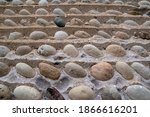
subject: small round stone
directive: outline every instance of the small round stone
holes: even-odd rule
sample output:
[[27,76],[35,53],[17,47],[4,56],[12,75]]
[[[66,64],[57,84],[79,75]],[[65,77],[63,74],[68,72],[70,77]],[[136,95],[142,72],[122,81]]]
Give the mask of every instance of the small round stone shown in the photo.
[[147,22],[143,23],[143,26],[146,27],[150,27],[150,21],[145,21]]
[[13,10],[9,9],[5,9],[4,14],[5,15],[15,15],[15,12]]
[[120,31],[117,31],[114,36],[116,37],[114,38],[125,39],[129,39],[130,38],[128,34],[124,32]]
[[36,88],[24,85],[20,85],[22,86],[19,86],[15,88],[13,93],[14,95],[17,100],[37,100],[41,99],[41,94]]
[[130,26],[138,26],[138,25],[135,21],[131,20],[126,20],[126,22],[125,20],[123,24]]
[[40,8],[36,10],[35,14],[38,15],[48,15],[50,13],[48,11],[43,8]]
[[65,27],[66,23],[65,23],[64,19],[60,18],[62,17],[57,16],[54,20],[54,23],[59,27]]
[[111,86],[107,86],[103,88],[102,87],[100,94],[101,92],[101,96],[102,100],[121,100],[121,96],[115,85],[109,85]]
[[96,4],[97,3],[110,4],[111,3],[110,0],[96,0]]
[[9,26],[17,26],[17,24],[15,22],[10,19],[6,19],[5,21],[4,19],[4,25]]
[[12,0],[11,4],[12,2],[12,5],[23,5],[23,2],[20,0]]
[[55,55],[57,51],[56,50],[54,47],[46,44],[45,44],[43,45],[42,45],[38,48],[37,52],[41,55],[46,56]]
[[88,45],[84,45],[83,48],[84,52],[90,56],[95,57],[93,58],[98,58],[102,56],[102,53],[98,48],[91,44],[86,44]]
[[59,70],[60,69],[58,69],[55,67],[49,64],[45,63],[40,63],[39,66],[39,68],[41,75],[45,76],[47,78],[54,80],[58,80],[61,74]]
[[149,80],[150,78],[150,68],[143,65],[143,64],[137,62],[133,62],[135,63],[131,63],[133,64],[131,65],[134,70],[141,75],[144,79]]
[[48,5],[48,1],[46,0],[40,0],[38,3],[39,6],[47,6]]
[[63,10],[59,8],[55,8],[53,11],[53,15],[54,14],[57,16],[65,16],[66,15],[64,11]]
[[139,85],[130,85],[132,86],[128,86],[126,90],[126,92],[130,99],[135,100],[150,100],[150,90],[149,90],[143,86]]
[[34,32],[30,33],[29,38],[35,40],[47,38],[48,36],[45,32],[39,31],[32,31]]
[[17,63],[15,67],[18,74],[19,74],[27,78],[31,78],[35,76],[35,72],[33,68],[25,63]]
[[76,0],[67,0],[67,1],[68,4],[72,4],[76,3]]
[[64,70],[66,73],[72,77],[77,78],[82,78],[86,76],[87,74],[83,67],[75,63],[69,62],[71,63],[67,63],[65,66]]
[[55,4],[60,4],[61,2],[61,0],[52,0],[52,2],[50,3]]
[[145,8],[150,8],[150,2],[146,0],[143,0],[138,2],[139,8],[143,9],[142,8],[144,9]]
[[2,62],[0,62],[0,77],[7,75],[10,71],[10,67],[6,64]]
[[79,85],[81,86],[77,86],[73,88],[69,91],[69,95],[68,93],[70,99],[75,100],[91,100],[95,98],[95,93],[90,87],[83,85]]
[[80,26],[83,25],[83,21],[81,19],[77,18],[73,18],[72,20],[71,18],[70,24],[72,25],[76,25]]
[[130,80],[134,78],[133,70],[131,68],[127,63],[118,61],[116,64],[116,66],[115,66],[117,71],[122,75],[125,79]]
[[91,19],[89,22],[90,25],[92,26],[99,27],[100,26],[100,22],[96,19]]
[[106,13],[112,15],[122,15],[122,12],[115,10],[107,10]]
[[6,85],[2,84],[0,84],[0,100],[5,100],[10,98],[11,93],[9,89]]
[[62,40],[67,39],[68,35],[66,32],[62,31],[57,31],[54,36],[55,39],[58,40]]
[[19,14],[22,15],[31,15],[31,13],[27,10],[25,9],[23,9],[19,11]]
[[112,65],[106,62],[101,62],[99,63],[98,63],[92,66],[90,71],[92,76],[96,79],[98,80],[105,81],[109,80],[113,77],[114,73],[113,67],[111,66]]
[[132,47],[131,50],[132,51],[138,54],[143,57],[147,57],[148,55],[148,53],[146,49],[145,49],[141,46],[136,45]]
[[88,11],[88,14],[99,14],[100,12],[96,10],[92,10]]
[[82,38],[87,38],[91,37],[90,34],[86,33],[88,32],[82,31],[77,31],[73,34],[77,37]]
[[23,33],[17,32],[12,32],[12,34],[11,32],[8,38],[8,39],[12,40],[19,39],[24,36],[21,34]]
[[32,51],[31,47],[26,45],[21,45],[23,46],[20,46],[17,48],[15,53],[18,55],[24,55],[30,53]]
[[10,53],[10,49],[8,47],[0,45],[0,57],[5,57],[6,56],[9,51]]
[[86,3],[91,3],[93,1],[91,0],[81,0],[81,2]]
[[111,45],[110,45],[106,48],[106,52],[113,55],[114,56],[118,57],[122,57],[126,55],[126,53],[125,49],[121,46],[113,44]]
[[64,47],[63,52],[69,56],[73,57],[77,57],[79,55],[79,51],[76,49],[74,45],[70,44],[69,44]]
[[36,24],[43,26],[48,26],[49,24],[50,23],[46,20],[42,18],[38,18],[36,21]]
[[125,3],[121,0],[115,0],[113,3],[115,4],[122,5]]
[[20,22],[21,25],[26,26],[30,26],[31,24],[29,19],[21,19]]
[[26,5],[31,5],[35,4],[34,0],[26,0],[25,4],[26,2]]
[[110,19],[106,21],[106,24],[118,24],[118,21],[114,19]]
[[70,14],[82,14],[82,13],[79,9],[75,8],[70,8],[69,11]]
[[111,37],[109,34],[103,31],[98,31],[98,35],[103,37],[107,39],[110,39]]

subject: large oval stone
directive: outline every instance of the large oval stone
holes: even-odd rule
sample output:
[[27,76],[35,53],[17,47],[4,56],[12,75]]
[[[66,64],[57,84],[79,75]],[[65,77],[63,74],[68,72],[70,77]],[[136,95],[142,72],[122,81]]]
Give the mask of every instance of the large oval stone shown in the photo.
[[18,55],[23,55],[27,54],[32,51],[31,47],[26,45],[21,45],[23,46],[20,46],[17,48],[15,53]]
[[0,57],[5,57],[8,53],[9,51],[10,53],[10,49],[8,47],[1,45],[0,46]]
[[0,62],[0,77],[4,76],[8,74],[10,70],[10,67],[6,64],[2,62]]
[[30,33],[29,38],[36,40],[41,39],[47,38],[48,36],[45,32],[39,31],[32,31],[34,32]]

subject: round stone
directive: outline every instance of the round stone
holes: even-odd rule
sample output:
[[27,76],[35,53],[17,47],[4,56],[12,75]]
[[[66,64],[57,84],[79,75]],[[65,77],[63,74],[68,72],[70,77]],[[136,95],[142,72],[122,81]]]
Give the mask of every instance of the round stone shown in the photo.
[[68,4],[72,4],[76,3],[76,0],[67,0],[67,1]]
[[122,15],[122,12],[115,10],[107,10],[106,13],[112,15]]
[[69,62],[71,63],[67,63],[65,66],[64,71],[69,75],[72,77],[77,78],[82,78],[86,76],[87,74],[83,67],[82,67],[79,65],[75,63]]
[[29,38],[35,40],[47,38],[48,36],[45,32],[39,31],[32,31],[34,32],[30,33]]
[[15,15],[15,12],[13,10],[9,9],[5,9],[4,14],[5,15]]
[[89,9],[88,14],[99,14],[100,12],[96,10],[90,10]]
[[17,47],[16,52],[14,52],[18,55],[24,55],[30,53],[32,50],[30,46],[24,45],[22,46]]
[[53,10],[53,14],[55,14],[57,16],[65,16],[65,12],[61,9],[60,8],[56,8]]
[[93,1],[91,0],[81,0],[82,3],[91,3]]
[[127,63],[118,61],[116,64],[116,66],[115,66],[117,71],[122,75],[125,79],[130,80],[134,78],[133,70],[131,68]]
[[138,4],[140,7],[138,7],[142,9],[143,7],[143,9],[146,8],[144,9],[148,8],[146,9],[150,8],[150,2],[146,0],[141,0],[143,1],[139,1]]
[[36,24],[43,26],[48,26],[49,24],[50,23],[46,20],[42,18],[38,18],[36,21]]
[[106,24],[118,24],[118,21],[114,19],[110,19],[106,21]]
[[101,91],[100,90],[102,100],[121,100],[121,96],[115,85],[110,85],[112,86],[107,86],[102,88]]
[[143,86],[139,85],[130,85],[132,86],[128,86],[126,90],[126,92],[130,99],[135,100],[150,100],[150,90],[149,90]]
[[150,78],[150,68],[143,65],[143,64],[137,62],[133,62],[135,63],[131,63],[133,64],[131,65],[134,70],[141,75],[144,79],[149,80]]
[[17,26],[17,24],[15,22],[10,19],[6,19],[5,21],[4,19],[4,25],[9,26]]
[[0,77],[7,75],[10,71],[10,67],[6,64],[2,62],[0,62]]
[[52,2],[50,3],[55,4],[60,4],[61,2],[61,0],[52,0]]
[[110,0],[96,0],[96,4],[97,3],[110,4],[111,3]]
[[26,0],[25,4],[26,2],[26,5],[32,5],[36,3],[32,0]]
[[77,18],[73,18],[72,20],[71,18],[70,25],[76,25],[80,26],[83,25],[83,21],[81,19]]
[[4,0],[0,0],[0,5],[6,5],[8,3]]
[[24,36],[21,34],[23,33],[17,32],[12,32],[12,34],[11,32],[8,38],[8,39],[12,40],[19,39]]
[[5,100],[10,98],[11,93],[9,89],[6,85],[2,84],[0,84],[0,100]]
[[92,66],[90,71],[92,76],[96,79],[98,80],[105,81],[109,80],[113,77],[114,73],[113,67],[111,66],[112,65],[106,62],[101,62],[99,63],[98,63]]
[[130,38],[128,34],[124,32],[120,31],[117,31],[114,36],[116,37],[114,38],[125,39],[129,39]]
[[50,79],[53,80],[58,80],[60,76],[61,75],[60,70],[53,66],[49,64],[45,63],[40,63],[39,66],[39,68],[41,75],[45,76],[45,77]]
[[126,53],[125,49],[121,46],[113,44],[111,45],[109,45],[106,49],[106,50],[108,53],[113,55],[114,56],[118,57],[122,57],[126,55]]
[[19,74],[27,78],[31,78],[35,76],[35,72],[33,68],[25,63],[17,63],[15,67],[18,74]]
[[69,11],[70,14],[82,14],[82,13],[79,9],[75,8],[70,8]]
[[138,54],[143,57],[147,57],[148,55],[148,53],[146,49],[145,49],[141,46],[136,45],[132,47],[131,50],[132,51]]
[[77,57],[79,55],[79,51],[75,48],[75,46],[71,44],[68,44],[64,47],[63,52],[69,56],[73,57]]
[[48,11],[43,8],[40,8],[36,10],[35,14],[38,15],[48,15],[50,13]]
[[12,5],[23,5],[23,2],[20,0],[12,0],[11,4],[12,2]]
[[41,94],[36,88],[24,85],[20,85],[22,86],[19,86],[15,88],[13,93],[14,95],[17,100],[37,100],[41,99]]
[[55,39],[58,40],[62,40],[67,39],[68,35],[66,32],[62,31],[57,31],[54,36]]
[[31,13],[27,10],[25,9],[23,9],[19,11],[19,14],[22,15],[31,15]]
[[48,5],[48,1],[46,0],[40,0],[38,3],[39,6],[47,6]]
[[29,19],[21,19],[20,22],[21,25],[26,26],[30,26],[31,24]]
[[131,20],[128,20],[124,21],[125,26],[126,25],[133,26],[138,26],[138,25],[135,21]]
[[90,56],[97,58],[98,58],[102,56],[102,53],[98,48],[91,44],[86,44],[88,45],[84,45],[83,48],[84,52]]
[[64,19],[60,18],[62,17],[57,16],[54,20],[54,23],[59,27],[65,27],[66,23],[65,23]]
[[122,5],[125,3],[121,0],[115,0],[113,3],[115,4]]
[[91,19],[89,22],[90,25],[92,26],[99,27],[100,26],[100,22],[96,19]]
[[103,37],[107,39],[110,39],[111,37],[109,34],[103,31],[98,31],[98,35]]
[[150,21],[145,21],[147,22],[143,23],[143,26],[148,27],[150,27]]
[[90,34],[86,33],[88,32],[82,31],[77,31],[73,34],[77,37],[82,38],[87,38],[91,37]]
[[57,51],[56,50],[53,46],[48,45],[44,44],[45,45],[41,45],[38,49],[37,52],[41,55],[46,56],[55,55]]
[[0,57],[5,57],[6,56],[9,51],[10,53],[10,49],[8,47],[0,45]]
[[83,85],[79,85],[81,86],[77,86],[73,88],[69,91],[69,98],[73,100],[91,100],[95,98],[95,93],[90,87]]

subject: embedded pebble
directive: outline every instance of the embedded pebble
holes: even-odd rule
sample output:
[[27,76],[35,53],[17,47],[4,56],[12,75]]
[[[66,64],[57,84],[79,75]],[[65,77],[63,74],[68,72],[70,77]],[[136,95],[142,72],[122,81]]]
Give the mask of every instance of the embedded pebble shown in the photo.
[[137,62],[133,62],[135,63],[132,63],[131,67],[145,79],[148,80],[150,79],[150,68],[143,65],[143,64]]
[[18,55],[24,55],[30,53],[32,50],[30,46],[26,45],[24,45],[17,47],[15,54],[16,53]]
[[36,88],[29,86],[23,85],[21,85],[15,88],[13,93],[16,99],[19,100],[37,100],[41,99],[41,94]]
[[69,62],[71,63],[67,63],[65,66],[64,70],[66,73],[72,77],[77,78],[82,78],[86,76],[87,74],[83,67],[75,63]]
[[46,56],[48,56],[56,54],[56,49],[52,46],[45,44],[43,45],[42,45],[38,48],[37,52],[41,55]]
[[46,0],[40,0],[38,3],[39,6],[47,6],[48,5],[48,1]]
[[58,80],[61,74],[59,70],[60,69],[58,69],[55,67],[49,64],[45,63],[40,63],[39,66],[39,70],[41,74],[42,75],[46,77],[47,78],[54,80]]
[[0,77],[7,75],[9,73],[10,69],[8,65],[2,62],[0,62]]
[[96,0],[96,4],[97,3],[110,4],[111,3],[110,0]]
[[0,57],[5,57],[7,54],[8,52],[9,54],[10,50],[8,47],[1,45],[0,46]]
[[92,26],[99,27],[100,26],[100,22],[96,19],[91,19],[89,22],[90,25]]
[[77,37],[82,38],[87,38],[91,37],[90,34],[86,33],[88,32],[82,31],[77,31],[73,34]]
[[122,46],[113,44],[108,46],[107,46],[106,50],[108,53],[113,55],[114,56],[118,57],[122,57],[126,55],[126,51],[125,50]]
[[76,0],[67,0],[67,1],[68,4],[72,4],[76,3]]
[[15,12],[13,10],[9,9],[5,9],[4,13],[2,14],[7,15],[15,15]]
[[111,37],[109,34],[103,31],[98,31],[98,35],[99,35],[107,39],[110,39]]
[[76,25],[80,26],[83,25],[83,21],[81,19],[77,18],[73,18],[72,20],[71,18],[70,25]]
[[143,23],[143,26],[148,27],[150,27],[150,21],[145,21],[147,22]]
[[138,54],[143,57],[147,57],[148,55],[148,53],[146,49],[145,49],[141,46],[136,45],[132,47],[131,50],[132,51]]
[[135,21],[131,20],[126,20],[126,22],[125,20],[123,24],[130,26],[138,26],[138,25]]
[[52,0],[52,2],[50,3],[55,4],[60,4],[62,2],[59,0]]
[[99,14],[100,12],[96,10],[91,10],[87,12],[90,14]]
[[6,5],[8,3],[4,0],[0,0],[0,5]]
[[25,4],[26,2],[26,5],[31,5],[35,4],[34,0],[26,0]]
[[20,0],[12,0],[11,4],[12,2],[12,5],[23,5],[23,2]]
[[107,10],[106,13],[112,15],[121,15],[123,14],[119,11],[115,10]]
[[146,0],[143,0],[138,2],[139,8],[144,8],[142,9],[146,8],[150,8],[150,2]]
[[91,44],[86,44],[88,45],[84,45],[83,48],[84,52],[88,54],[88,55],[93,57],[98,58],[102,56],[102,53],[98,48]]
[[128,86],[126,90],[126,92],[130,99],[135,100],[150,100],[150,90],[143,86],[139,85],[130,85],[132,86]]
[[99,63],[98,63],[92,66],[90,71],[92,76],[96,79],[98,80],[105,81],[109,80],[113,77],[114,73],[113,67],[111,66],[112,65],[106,62],[101,62]]
[[93,1],[91,0],[81,0],[81,2],[86,3],[91,3]]
[[30,24],[30,20],[28,19],[21,19],[20,24],[24,26],[29,26]]
[[48,15],[50,13],[48,11],[43,8],[40,8],[36,10],[35,14],[38,15]]
[[45,32],[39,31],[32,31],[34,32],[30,33],[29,38],[32,39],[36,40],[41,39],[47,38],[48,36]]
[[19,39],[24,36],[21,34],[23,33],[17,32],[12,32],[11,34],[10,32],[8,39],[12,40]]
[[102,100],[121,100],[121,96],[115,85],[112,85],[104,87],[101,89],[101,96]]
[[62,31],[57,31],[54,36],[55,39],[58,40],[62,40],[67,39],[68,35],[66,32]]
[[42,18],[38,18],[36,21],[36,24],[43,26],[48,26],[49,24],[50,23],[46,20]]
[[0,84],[0,100],[5,100],[10,98],[11,93],[9,89],[6,85],[2,84]]
[[10,19],[6,19],[5,21],[4,19],[4,25],[9,26],[17,26],[17,24],[15,22]]
[[118,24],[117,20],[113,19],[108,19],[110,20],[106,21],[106,24]]
[[116,66],[115,66],[117,71],[127,80],[130,80],[134,78],[133,70],[131,68],[127,63],[118,61],[116,64]]
[[116,37],[114,38],[125,39],[129,39],[130,38],[128,34],[124,32],[120,31],[117,31],[114,36]]
[[95,93],[90,87],[83,85],[79,85],[81,86],[77,86],[73,88],[69,91],[69,95],[68,93],[70,99],[75,100],[91,100],[95,98]]
[[31,13],[27,10],[25,9],[23,9],[19,11],[19,14],[22,15],[31,15]]
[[63,52],[69,56],[73,57],[77,57],[79,55],[79,51],[75,48],[75,46],[71,44],[68,44],[64,47]]
[[112,3],[120,5],[124,4],[125,3],[121,0],[116,0]]
[[59,27],[65,27],[66,23],[65,23],[64,19],[58,16],[56,18],[55,16],[54,23]]
[[27,78],[31,78],[35,76],[35,72],[33,68],[27,64],[25,63],[17,63],[15,67],[18,74],[19,74]]
[[63,10],[59,8],[55,8],[53,11],[53,15],[54,14],[57,16],[65,16],[66,15],[64,11]]
[[70,14],[82,14],[82,13],[79,9],[75,8],[70,8],[69,11]]

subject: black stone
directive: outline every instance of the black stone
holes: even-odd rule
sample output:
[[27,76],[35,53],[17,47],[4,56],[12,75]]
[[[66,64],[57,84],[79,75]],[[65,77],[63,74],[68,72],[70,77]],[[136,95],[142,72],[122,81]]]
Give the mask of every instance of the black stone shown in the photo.
[[65,23],[66,24],[64,20],[65,19],[60,18],[62,17],[57,16],[54,20],[54,23],[59,27],[65,27]]

